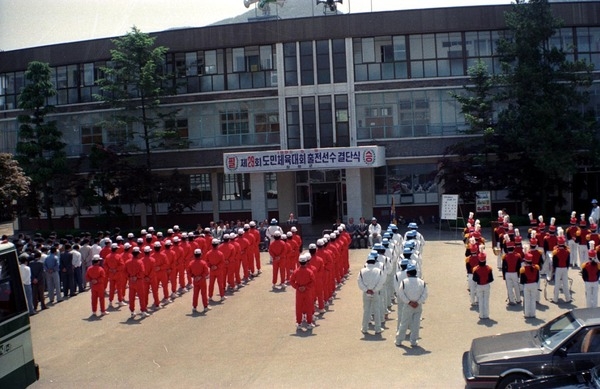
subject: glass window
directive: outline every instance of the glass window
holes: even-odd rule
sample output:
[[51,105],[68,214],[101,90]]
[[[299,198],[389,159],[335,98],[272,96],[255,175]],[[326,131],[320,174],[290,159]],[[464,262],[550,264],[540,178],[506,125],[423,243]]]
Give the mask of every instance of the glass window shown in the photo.
[[296,43],[284,43],[284,60],[285,82],[285,86],[297,86],[298,84],[297,68],[296,49]]
[[319,100],[319,147],[333,147],[334,145],[333,125],[332,112],[332,100],[330,96],[320,96],[318,102]]
[[345,39],[334,39],[332,41],[333,63],[334,83],[344,83],[347,81],[346,64],[346,60]]
[[212,201],[212,196],[211,177],[210,173],[204,173],[202,174],[195,174],[189,176],[190,180],[190,189],[193,191],[198,193],[199,197],[198,202],[207,201]]
[[336,112],[335,116],[336,124],[335,126],[336,130],[336,146],[341,147],[350,147],[349,126],[348,99],[347,95],[335,95],[335,108]]
[[245,134],[249,133],[248,110],[241,110],[239,111],[231,111],[221,112],[220,115],[221,133],[224,135],[241,134]]
[[316,42],[317,62],[317,80],[318,84],[326,84],[331,82],[330,72],[329,51],[329,41],[325,40]]
[[362,46],[361,45],[362,58],[361,63],[370,63],[375,62],[375,51],[374,38],[362,38],[361,42]]
[[273,50],[272,46],[260,46],[260,62],[261,70],[270,70],[275,69],[275,63],[273,56]]
[[298,98],[287,98],[286,101],[287,134],[288,149],[300,149],[301,147],[300,127],[299,106]]
[[302,100],[302,117],[303,121],[302,125],[303,139],[303,148],[318,148],[317,139],[317,125],[316,120],[315,101],[315,97],[303,97]]
[[250,184],[249,173],[244,174],[219,174],[220,187],[219,194],[220,201],[225,201],[246,200],[250,199]]
[[265,173],[265,183],[267,194],[267,198],[270,199],[275,199],[278,197],[277,186],[277,174],[275,173]]
[[205,70],[204,74],[217,74],[218,72],[217,59],[217,54],[216,50],[212,50],[208,51],[204,51],[204,55]]
[[303,85],[314,85],[314,75],[313,52],[313,46],[311,41],[307,42],[300,42],[300,61],[301,83]]
[[86,154],[90,153],[93,146],[96,145],[103,145],[103,132],[101,126],[81,126],[81,138],[82,152]]

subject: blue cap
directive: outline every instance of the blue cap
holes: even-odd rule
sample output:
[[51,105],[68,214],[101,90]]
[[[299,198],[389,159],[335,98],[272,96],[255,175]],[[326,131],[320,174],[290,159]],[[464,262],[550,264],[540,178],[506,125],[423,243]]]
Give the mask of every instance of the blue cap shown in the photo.
[[377,243],[373,245],[373,250],[385,250],[385,248],[381,243]]
[[389,245],[389,239],[387,238],[383,238],[382,241],[382,245],[387,248]]
[[413,248],[409,247],[404,247],[403,252],[403,254],[412,254],[413,252]]
[[373,252],[372,250],[371,254],[370,252],[367,258],[367,261],[372,260],[377,260],[378,254],[377,252]]
[[398,227],[394,224],[390,224],[389,228],[393,231],[397,231],[398,229]]
[[386,231],[383,235],[383,238],[388,238],[388,239],[392,238],[392,236],[391,232]]
[[416,242],[414,241],[405,241],[403,245],[405,248],[408,247],[412,249],[414,249],[416,246]]
[[408,259],[403,259],[400,261],[400,265],[402,266],[406,266],[404,267],[408,266],[409,262],[410,263]]
[[415,271],[417,270],[415,264],[411,263],[410,262],[407,266],[406,270],[407,272],[411,271]]
[[411,230],[407,232],[406,236],[409,237],[413,237],[413,238],[417,236],[416,234],[417,234],[416,230]]
[[596,199],[592,199],[591,203],[594,204],[598,204],[598,201]]
[[413,229],[418,229],[418,227],[417,223],[413,222],[412,222],[408,224],[408,228]]

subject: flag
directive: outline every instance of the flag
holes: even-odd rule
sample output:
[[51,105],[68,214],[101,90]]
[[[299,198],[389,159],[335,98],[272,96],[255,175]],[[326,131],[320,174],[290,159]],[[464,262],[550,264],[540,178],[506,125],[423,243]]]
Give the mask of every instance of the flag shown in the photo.
[[397,224],[396,217],[395,197],[392,194],[392,199],[390,211],[390,224]]

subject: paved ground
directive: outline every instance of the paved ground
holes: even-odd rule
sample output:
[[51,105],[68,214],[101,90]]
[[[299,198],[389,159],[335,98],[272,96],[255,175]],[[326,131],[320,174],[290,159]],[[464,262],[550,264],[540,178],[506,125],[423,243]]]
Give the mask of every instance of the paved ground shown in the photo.
[[215,304],[207,315],[191,316],[191,293],[186,294],[149,318],[129,320],[129,309],[112,310],[110,315],[101,319],[90,319],[89,291],[32,317],[34,354],[41,371],[41,380],[33,388],[115,387],[119,388],[178,387],[313,388],[353,388],[401,386],[412,388],[464,388],[460,357],[469,347],[473,337],[536,327],[567,309],[585,306],[582,282],[576,270],[569,271],[574,281],[574,303],[556,305],[544,301],[536,319],[524,320],[521,308],[505,305],[506,289],[498,271],[492,288],[491,320],[479,321],[477,312],[469,306],[464,265],[464,247],[454,232],[440,232],[423,227],[422,231],[428,241],[424,251],[424,276],[429,288],[429,299],[424,307],[420,348],[396,347],[394,343],[396,321],[391,319],[382,335],[364,335],[359,331],[363,304],[355,278],[367,255],[367,250],[351,250],[352,276],[339,292],[335,303],[311,333],[296,331],[294,320],[294,293],[291,288],[284,292],[271,292],[271,271],[266,254],[262,254],[264,273],[222,304]]

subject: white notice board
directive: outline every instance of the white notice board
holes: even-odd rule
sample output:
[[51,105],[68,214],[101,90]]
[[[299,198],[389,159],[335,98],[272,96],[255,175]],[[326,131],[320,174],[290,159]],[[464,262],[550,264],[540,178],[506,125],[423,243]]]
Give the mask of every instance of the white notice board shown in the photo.
[[444,194],[442,196],[441,213],[440,220],[457,220],[458,212],[458,201],[459,195]]

